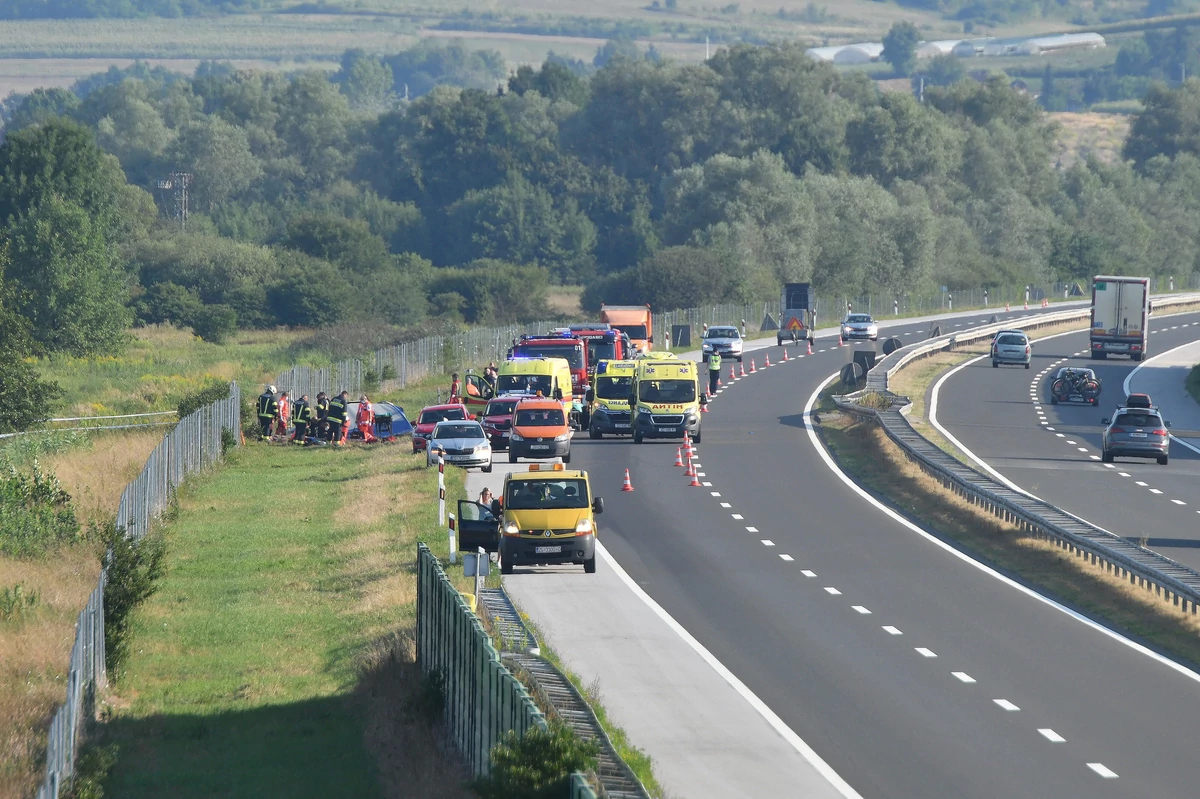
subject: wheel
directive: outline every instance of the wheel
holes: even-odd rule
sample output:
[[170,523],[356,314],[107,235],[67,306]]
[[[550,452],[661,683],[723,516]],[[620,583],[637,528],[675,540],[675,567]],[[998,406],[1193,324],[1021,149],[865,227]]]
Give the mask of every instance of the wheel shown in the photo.
[[570,464],[571,460],[571,454],[569,449],[566,454],[562,458],[562,462],[565,464]]
[[701,443],[701,439],[702,429],[698,429],[695,435],[692,439],[696,444]]
[[1050,399],[1050,404],[1052,405],[1056,405],[1058,404],[1058,400],[1056,394],[1052,393]]
[[418,454],[419,450],[415,447],[413,447],[412,450],[412,454]]
[[1157,463],[1160,465],[1168,465],[1169,459],[1169,455],[1162,455],[1157,458]]
[[1112,454],[1105,450],[1102,453],[1102,463],[1113,463],[1113,458]]
[[600,440],[603,434],[595,427],[589,427],[589,437],[594,440]]
[[581,414],[580,421],[580,429],[586,429],[590,427],[590,412],[585,411]]
[[781,337],[777,336],[777,346],[783,346],[783,340]]
[[593,574],[596,572],[596,568],[595,555],[588,559],[583,562],[585,573],[589,574]]
[[738,363],[742,363],[743,361],[743,356],[739,354],[736,358],[736,359]]
[[1025,362],[1024,367],[1026,370],[1030,369],[1031,364],[1030,363],[1026,363]]
[[1142,361],[1143,357],[1143,353],[1140,353],[1131,355],[1131,359],[1136,362]]
[[508,455],[508,461],[510,464],[514,464],[518,462],[518,458],[516,454],[510,448]]
[[505,575],[509,575],[513,573],[513,565],[508,558],[501,556],[501,573]]
[[633,440],[635,444],[642,444],[644,440],[641,431],[634,431],[633,436]]
[[992,361],[992,367],[994,368],[998,368],[998,363],[999,362],[994,359]]
[[1091,359],[1096,360],[1106,360],[1107,356],[1107,352],[1093,350],[1091,353]]
[[481,468],[481,473],[492,473],[493,467],[492,463],[489,463]]

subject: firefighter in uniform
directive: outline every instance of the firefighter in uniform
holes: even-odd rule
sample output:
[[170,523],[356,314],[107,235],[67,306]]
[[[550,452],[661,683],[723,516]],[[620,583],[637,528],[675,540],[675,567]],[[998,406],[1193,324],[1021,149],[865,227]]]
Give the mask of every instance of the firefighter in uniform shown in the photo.
[[291,411],[295,430],[292,441],[306,444],[309,433],[309,427],[313,418],[313,409],[309,402],[308,395],[302,395]]
[[330,402],[324,391],[318,393],[315,405],[315,438],[326,441],[328,433],[328,415]]
[[718,385],[721,366],[721,356],[714,350],[709,356],[708,364],[709,376],[709,395],[715,395]]
[[268,385],[263,394],[258,397],[257,404],[257,412],[262,440],[268,440],[271,434],[271,429],[278,412],[278,403],[275,397],[276,389],[275,385]]
[[348,403],[348,392],[342,391],[339,395],[329,402],[329,407],[327,416],[329,427],[329,442],[340,445],[343,441],[346,430]]

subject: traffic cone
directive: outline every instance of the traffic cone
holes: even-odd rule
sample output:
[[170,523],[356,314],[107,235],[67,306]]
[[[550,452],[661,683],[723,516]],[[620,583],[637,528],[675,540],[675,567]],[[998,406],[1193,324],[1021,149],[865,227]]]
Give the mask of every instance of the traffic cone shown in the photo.
[[807,352],[806,354],[811,356],[813,353],[812,344],[812,340],[808,338],[807,343]]
[[844,346],[844,342],[842,334],[839,332],[838,346],[839,348]]
[[788,359],[787,350],[785,346],[783,349],[782,347],[782,361],[786,362],[786,361],[790,360]]
[[630,476],[628,468],[625,468],[624,482],[623,486],[621,490],[624,492],[630,492],[635,491],[633,487],[630,480]]
[[745,369],[744,362],[739,362],[739,370],[740,372],[739,377],[745,377],[746,373]]
[[676,467],[682,467],[685,465],[682,461],[682,447],[677,447],[677,453],[674,465]]
[[736,379],[735,370],[732,362],[730,366],[729,379],[732,381]]
[[755,374],[757,372],[755,362],[752,358],[750,372],[751,374]]
[[698,478],[698,476],[693,469],[691,476],[692,478],[689,487],[702,487],[701,483]]
[[685,476],[692,477],[696,476],[696,470],[694,466],[693,461],[691,457],[689,457],[686,465]]
[[701,404],[700,411],[700,412],[705,413],[709,412],[708,410],[707,403],[703,403],[705,404]]
[[769,353],[764,354],[764,368],[768,368],[771,364],[769,358]]

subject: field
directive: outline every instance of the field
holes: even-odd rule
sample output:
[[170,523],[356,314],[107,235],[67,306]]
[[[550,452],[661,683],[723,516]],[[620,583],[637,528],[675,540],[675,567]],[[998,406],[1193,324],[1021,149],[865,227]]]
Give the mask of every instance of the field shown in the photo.
[[1062,168],[1068,168],[1077,161],[1093,156],[1106,163],[1111,163],[1120,159],[1120,152],[1132,122],[1132,116],[1120,114],[1088,113],[1052,113],[1048,116],[1060,126],[1057,138],[1058,158]]

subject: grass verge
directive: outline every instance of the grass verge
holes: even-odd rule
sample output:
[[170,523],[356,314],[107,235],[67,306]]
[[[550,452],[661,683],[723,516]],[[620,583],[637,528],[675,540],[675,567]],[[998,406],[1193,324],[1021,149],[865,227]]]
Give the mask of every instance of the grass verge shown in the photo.
[[1200,402],[1200,365],[1197,365],[1191,370],[1185,383],[1188,393],[1198,402]]
[[852,478],[911,520],[957,544],[976,557],[1087,614],[1107,621],[1110,625],[1186,662],[1200,663],[1200,618],[1181,613],[1169,603],[1135,586],[1044,541],[1039,541],[956,496],[918,468],[873,421],[857,421],[841,413],[822,412],[818,431],[832,455]]

